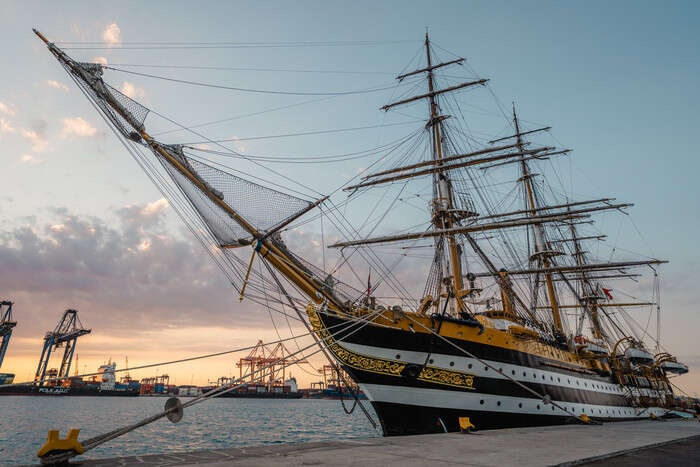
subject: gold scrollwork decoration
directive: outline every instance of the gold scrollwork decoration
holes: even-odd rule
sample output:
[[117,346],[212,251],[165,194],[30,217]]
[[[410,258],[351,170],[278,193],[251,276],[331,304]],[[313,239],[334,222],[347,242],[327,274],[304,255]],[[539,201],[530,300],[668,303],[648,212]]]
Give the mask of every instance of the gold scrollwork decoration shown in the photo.
[[[350,367],[370,372],[392,376],[401,377],[407,363],[391,360],[383,359],[354,352],[338,344],[328,331],[318,313],[312,305],[306,309],[313,330],[324,343],[333,355],[342,363]],[[434,367],[424,366],[418,376],[419,380],[432,383],[473,390],[475,377],[471,374],[452,371]]]

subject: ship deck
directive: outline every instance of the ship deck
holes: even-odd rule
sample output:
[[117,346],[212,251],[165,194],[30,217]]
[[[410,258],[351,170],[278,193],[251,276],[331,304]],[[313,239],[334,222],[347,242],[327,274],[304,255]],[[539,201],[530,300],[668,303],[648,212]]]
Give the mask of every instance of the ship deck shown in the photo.
[[549,465],[589,465],[593,466],[630,465],[700,465],[700,423],[696,420],[683,421],[679,420],[653,421],[643,421],[610,423],[602,425],[575,425],[495,430],[463,434],[458,433],[363,439],[350,439],[320,442],[196,451],[176,454],[161,454],[82,461],[81,465],[106,467],[127,465],[154,466],[254,466],[325,465],[338,466],[361,465],[415,466],[424,465],[456,465],[479,466],[506,465],[534,466]]

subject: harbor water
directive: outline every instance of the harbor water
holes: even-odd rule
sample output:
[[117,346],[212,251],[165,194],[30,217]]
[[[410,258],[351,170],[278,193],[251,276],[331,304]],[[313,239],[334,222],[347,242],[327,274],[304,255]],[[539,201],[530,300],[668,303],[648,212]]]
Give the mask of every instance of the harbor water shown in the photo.
[[[374,430],[358,407],[351,415],[346,415],[338,400],[302,399],[297,400],[271,399],[213,399],[186,409],[184,417],[177,425],[162,419],[89,451],[83,458],[98,458],[259,445],[380,436],[380,431]],[[45,441],[48,430],[59,429],[63,438],[71,428],[81,428],[80,439],[86,439],[134,422],[163,409],[166,397],[61,397],[5,396],[0,398],[0,465],[37,463],[36,453]],[[372,415],[376,417],[369,404],[365,403]],[[353,403],[345,402],[349,409]]]

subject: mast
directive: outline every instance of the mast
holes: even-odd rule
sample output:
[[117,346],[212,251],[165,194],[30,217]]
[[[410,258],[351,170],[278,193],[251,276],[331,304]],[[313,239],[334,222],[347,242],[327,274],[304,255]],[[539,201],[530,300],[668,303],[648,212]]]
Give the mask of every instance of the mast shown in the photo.
[[[551,267],[550,256],[551,252],[546,249],[544,238],[544,229],[542,224],[536,223],[533,228],[535,253],[532,257],[536,258],[541,267],[545,269]],[[545,271],[545,280],[555,328],[560,334],[564,334],[558,300],[551,273]],[[521,160],[522,175],[521,179],[525,185],[527,196],[526,205],[530,210],[530,215],[536,215],[538,208],[535,198],[531,180],[533,176],[530,172],[526,160]],[[514,103],[513,106],[513,121],[514,121],[516,141],[520,152],[523,152],[523,143]]]
[[[602,338],[602,333],[598,314],[597,303],[598,299],[597,292],[593,287],[587,275],[586,271],[582,269],[580,272],[580,276],[583,298],[590,313],[590,317],[593,327],[593,334],[596,339]],[[574,254],[577,266],[581,267],[585,265],[585,251],[581,249],[575,225],[571,224],[569,227],[572,235],[572,239],[574,247]]]
[[[432,130],[432,155],[438,169],[442,164],[442,143],[440,133],[440,125],[441,119],[438,112],[433,80],[433,70],[430,51],[430,44],[428,32],[426,31],[425,40],[428,80],[430,112],[431,118],[429,124]],[[434,199],[433,205],[437,215],[434,218],[434,224],[437,229],[447,230],[453,228],[453,221],[450,213],[453,208],[453,197],[450,182],[447,171],[440,171],[436,173],[437,183],[437,199]],[[448,246],[452,277],[452,293],[456,298],[463,287],[461,260],[461,251],[456,241],[454,233],[447,233]],[[461,299],[457,298],[458,306],[458,312],[462,311],[463,305]]]

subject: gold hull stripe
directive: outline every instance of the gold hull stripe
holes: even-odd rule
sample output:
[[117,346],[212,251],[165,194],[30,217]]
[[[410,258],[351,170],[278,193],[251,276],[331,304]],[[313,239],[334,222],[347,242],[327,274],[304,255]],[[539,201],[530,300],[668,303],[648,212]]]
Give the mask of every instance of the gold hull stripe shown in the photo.
[[[319,315],[313,306],[308,306],[307,311],[312,328],[319,338],[323,340],[330,351],[339,362],[349,367],[373,373],[403,378],[402,373],[408,364],[400,361],[379,358],[358,353],[349,350],[336,342],[325,326]],[[475,390],[474,383],[476,377],[472,374],[453,371],[425,365],[416,379],[423,381],[448,386],[471,390]]]

